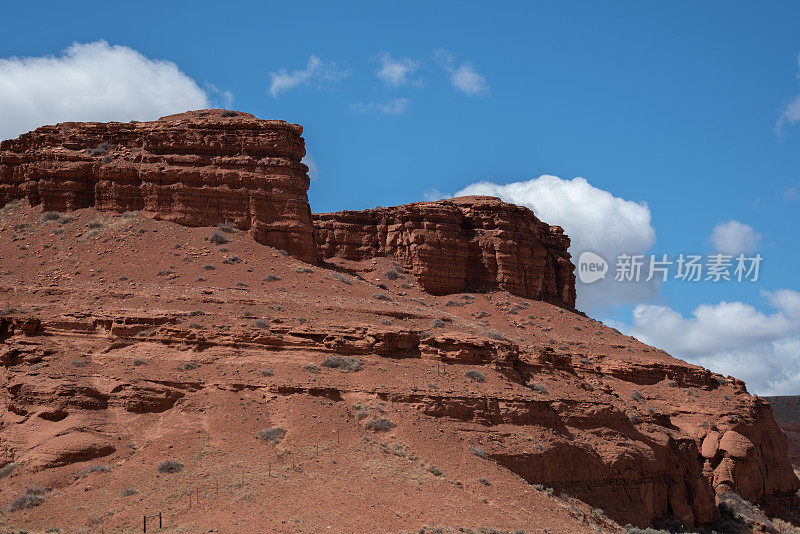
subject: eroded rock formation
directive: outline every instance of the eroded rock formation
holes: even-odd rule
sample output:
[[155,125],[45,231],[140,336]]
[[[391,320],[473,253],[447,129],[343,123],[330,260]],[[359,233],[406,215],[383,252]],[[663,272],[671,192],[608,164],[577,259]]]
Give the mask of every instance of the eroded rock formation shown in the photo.
[[41,127],[18,138],[0,143],[0,204],[25,196],[33,205],[42,204],[46,211],[63,211],[89,207],[119,213],[130,210],[143,210],[163,219],[189,226],[206,226],[229,222],[249,231],[257,242],[274,246],[310,263],[315,261],[313,229],[307,195],[309,184],[306,167],[301,161],[305,154],[302,127],[282,121],[257,119],[250,114],[219,110],[202,110],[164,117],[152,122],[112,123],[66,123]]
[[569,240],[561,228],[543,223],[529,209],[503,202],[499,198],[472,196],[434,202],[425,202],[361,211],[348,211],[314,215],[318,249],[323,258],[340,258],[359,261],[380,256],[392,258],[414,274],[427,292],[435,294],[447,294],[471,289],[500,288],[523,297],[575,306],[575,283],[574,268],[568,252]]

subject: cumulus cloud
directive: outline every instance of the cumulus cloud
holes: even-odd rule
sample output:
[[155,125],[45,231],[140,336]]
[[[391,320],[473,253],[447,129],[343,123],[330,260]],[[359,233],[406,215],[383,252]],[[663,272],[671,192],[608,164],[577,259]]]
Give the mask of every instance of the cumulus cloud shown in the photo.
[[534,179],[502,185],[484,181],[469,185],[455,195],[487,195],[499,197],[505,201],[528,207],[542,220],[550,224],[562,226],[571,239],[570,252],[575,263],[581,252],[592,251],[602,256],[609,264],[610,274],[604,279],[591,284],[583,284],[578,281],[578,308],[588,311],[609,309],[619,305],[640,303],[650,301],[658,294],[660,287],[657,277],[649,282],[614,282],[614,267],[620,254],[645,254],[655,242],[655,231],[651,223],[651,213],[646,203],[639,203],[614,196],[610,192],[594,187],[586,179],[579,177],[568,181],[548,174]]
[[714,305],[704,304],[696,308],[688,318],[671,308],[645,304],[636,306],[633,313],[633,323],[625,330],[644,342],[666,349],[674,355],[723,374],[729,374],[745,380],[750,391],[763,395],[800,395],[800,292],[785,289],[774,292],[762,292],[766,302],[774,311],[765,314],[749,304],[740,302],[721,302]]
[[489,88],[485,78],[477,72],[471,64],[467,62],[458,63],[456,57],[450,52],[444,49],[439,49],[434,52],[435,57],[446,71],[453,86],[460,91],[468,95],[473,96],[484,94],[488,92]]
[[352,111],[363,114],[386,115],[400,115],[404,114],[408,107],[408,98],[397,98],[384,101],[380,101],[364,103],[362,102],[355,103],[350,106]]
[[325,63],[317,56],[311,55],[304,70],[303,69],[290,72],[282,68],[277,72],[270,73],[271,82],[270,87],[270,92],[271,96],[276,97],[281,93],[297,87],[314,83],[322,87],[328,87],[336,84],[350,75],[348,71],[339,71],[334,63]]
[[395,87],[403,86],[409,84],[418,85],[422,85],[422,79],[417,79],[412,81],[409,77],[419,68],[419,64],[409,58],[403,58],[395,59],[389,54],[385,52],[376,58],[380,63],[375,75],[385,82],[388,86]]
[[0,139],[11,138],[42,125],[66,121],[112,121],[151,120],[159,117],[192,109],[209,108],[210,96],[172,62],[147,58],[135,50],[124,46],[113,46],[102,40],[85,44],[75,43],[57,56],[0,58]]
[[732,255],[754,252],[757,248],[761,238],[760,234],[756,233],[752,226],[734,220],[730,220],[716,225],[712,231],[710,241],[716,252]]

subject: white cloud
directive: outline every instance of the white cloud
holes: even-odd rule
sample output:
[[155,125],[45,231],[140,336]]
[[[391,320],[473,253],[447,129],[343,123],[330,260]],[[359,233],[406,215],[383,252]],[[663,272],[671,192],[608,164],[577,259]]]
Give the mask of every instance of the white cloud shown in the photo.
[[351,110],[355,112],[364,114],[387,115],[400,115],[404,114],[408,107],[408,98],[397,98],[384,101],[363,103],[361,102],[355,103],[350,106]]
[[388,53],[384,52],[377,58],[380,64],[379,68],[376,71],[376,75],[388,85],[394,87],[403,86],[411,83],[415,85],[421,85],[423,80],[419,79],[412,81],[408,77],[419,68],[419,64],[409,58],[404,58],[394,59]]
[[317,56],[311,55],[308,61],[305,69],[293,71],[290,73],[284,69],[270,73],[271,80],[270,89],[271,96],[276,97],[281,93],[302,85],[307,85],[313,82],[323,87],[333,86],[350,75],[348,71],[337,70],[335,63],[325,63]]
[[312,181],[314,181],[317,179],[319,170],[316,161],[310,155],[306,154],[302,161],[309,169],[307,174]]
[[609,192],[592,186],[586,179],[578,177],[571,180],[564,180],[556,176],[544,175],[539,178],[502,185],[484,181],[470,185],[460,191],[455,195],[487,195],[499,197],[505,201],[528,207],[543,221],[552,224],[562,226],[571,239],[570,252],[575,262],[582,251],[592,251],[598,253],[609,263],[611,271],[605,279],[589,285],[578,283],[578,309],[595,311],[620,305],[650,301],[658,294],[660,286],[655,277],[651,282],[630,283],[614,282],[613,277],[617,256],[622,253],[633,254],[644,254],[655,243],[655,231],[651,224],[651,213],[646,203],[639,203],[616,197]]
[[434,52],[435,59],[437,59],[448,74],[451,83],[455,88],[468,95],[473,96],[487,93],[489,89],[485,77],[479,74],[470,63],[464,62],[458,64],[455,56],[450,52],[444,49],[439,49]]
[[715,305],[704,304],[696,308],[688,319],[667,306],[639,305],[634,309],[632,326],[623,329],[645,342],[665,349],[691,362],[721,373],[746,380],[751,391],[762,395],[773,394],[800,394],[800,292],[784,289],[774,292],[764,292],[763,296],[775,312],[767,314],[759,311],[750,304],[739,302],[721,302]]
[[752,226],[734,220],[730,220],[716,225],[712,231],[710,241],[716,252],[732,255],[754,252],[757,248],[761,238],[760,234],[756,233]]
[[[779,117],[775,129],[776,134],[780,134],[783,127],[786,123],[793,124],[798,121],[800,121],[800,96],[796,96],[792,101],[785,105],[780,116]],[[800,67],[800,54],[798,57],[798,67]],[[800,73],[798,73],[796,77],[800,78]]]
[[110,121],[151,120],[165,115],[209,107],[209,96],[194,80],[185,74],[172,62],[147,58],[135,50],[124,46],[112,46],[103,40],[85,44],[75,43],[58,56],[26,57],[13,57],[0,60],[0,139],[11,138],[42,125],[66,121]]
[[789,202],[794,201],[800,201],[800,184],[797,184],[790,187],[784,191],[782,196],[784,200]]

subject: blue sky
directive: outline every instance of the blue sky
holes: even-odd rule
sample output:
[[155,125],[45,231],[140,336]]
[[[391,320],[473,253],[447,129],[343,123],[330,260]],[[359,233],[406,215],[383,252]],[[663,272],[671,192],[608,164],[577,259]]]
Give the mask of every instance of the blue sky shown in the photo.
[[[656,238],[646,253],[713,253],[710,237],[716,225],[734,219],[761,236],[752,248],[764,256],[759,283],[685,283],[669,280],[649,296],[596,309],[595,315],[702,364],[748,374],[751,360],[766,351],[775,356],[769,377],[753,374],[761,392],[800,393],[800,316],[792,294],[797,288],[800,193],[800,120],[800,103],[791,107],[800,94],[800,4],[737,2],[570,2],[331,2],[277,3],[141,2],[133,5],[107,2],[46,3],[46,7],[17,3],[4,6],[5,29],[0,39],[0,58],[60,56],[74,43],[105,42],[133,49],[147,59],[171,61],[216,106],[231,98],[231,108],[302,124],[316,171],[309,195],[314,212],[398,204],[454,193],[483,179],[499,185],[553,175],[565,180],[583,176],[593,188],[648,208]],[[764,321],[739,346],[670,343],[685,329],[742,329],[737,320]],[[415,67],[395,82],[376,73],[388,63]],[[17,81],[0,64],[0,98]],[[714,307],[713,327],[694,314],[702,304]],[[283,71],[294,86],[270,92],[272,82]],[[660,329],[673,312],[681,316],[678,331]],[[744,314],[724,308],[722,302],[742,304]],[[0,104],[0,127],[13,110]],[[57,76],[48,83],[57,92],[61,82]],[[318,58],[318,67],[308,69],[311,56]],[[143,120],[152,109],[142,105]],[[118,120],[129,120],[127,107]],[[169,105],[180,106],[180,95]]]

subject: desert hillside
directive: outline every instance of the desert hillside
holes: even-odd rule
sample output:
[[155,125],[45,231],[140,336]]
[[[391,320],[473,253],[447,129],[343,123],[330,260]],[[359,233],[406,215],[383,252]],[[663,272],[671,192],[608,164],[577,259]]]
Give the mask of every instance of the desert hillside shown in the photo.
[[[301,127],[221,110],[206,110],[146,123],[71,123],[47,127],[0,145],[0,339],[0,478],[3,531],[141,532],[145,515],[149,532],[410,532],[425,528],[538,532],[618,532],[628,523],[640,527],[682,524],[693,529],[721,521],[719,505],[739,496],[789,520],[800,483],[789,460],[786,436],[774,421],[769,402],[750,395],[742,381],[691,365],[608,327],[574,309],[575,292],[568,237],[527,210],[484,196],[355,212],[311,215]],[[753,520],[783,530],[789,524],[759,516]]]

